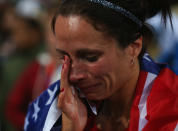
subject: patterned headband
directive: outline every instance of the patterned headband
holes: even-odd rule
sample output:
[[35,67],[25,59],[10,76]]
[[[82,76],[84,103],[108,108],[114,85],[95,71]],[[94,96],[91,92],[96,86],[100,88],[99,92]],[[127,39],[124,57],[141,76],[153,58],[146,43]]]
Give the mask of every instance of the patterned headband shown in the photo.
[[[106,7],[114,10],[120,13],[131,20],[137,24],[141,27],[142,27],[143,23],[140,19],[139,19],[133,14],[129,11],[123,8],[118,5],[116,5],[112,3],[105,0],[88,0],[88,1],[102,5]],[[62,0],[62,2],[65,2],[65,0]]]

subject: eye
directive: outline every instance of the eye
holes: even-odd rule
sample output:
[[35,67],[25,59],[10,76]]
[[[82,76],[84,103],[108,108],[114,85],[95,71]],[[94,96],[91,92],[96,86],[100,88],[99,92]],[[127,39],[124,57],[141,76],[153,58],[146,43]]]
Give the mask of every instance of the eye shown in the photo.
[[89,62],[96,62],[98,60],[99,56],[97,55],[88,55],[83,58]]
[[99,57],[97,56],[87,56],[86,59],[87,61],[92,62],[96,62],[97,61]]
[[77,51],[76,55],[78,58],[87,62],[94,62],[98,61],[98,60],[104,53],[102,51],[96,50],[83,49],[78,51]]

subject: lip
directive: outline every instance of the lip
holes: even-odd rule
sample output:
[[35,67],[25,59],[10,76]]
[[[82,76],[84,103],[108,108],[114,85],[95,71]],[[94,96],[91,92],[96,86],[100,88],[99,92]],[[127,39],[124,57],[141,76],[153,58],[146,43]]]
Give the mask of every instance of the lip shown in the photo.
[[85,86],[78,86],[78,87],[84,94],[89,93],[96,91],[97,88],[95,88],[101,85],[100,83],[96,83],[98,84],[93,84]]

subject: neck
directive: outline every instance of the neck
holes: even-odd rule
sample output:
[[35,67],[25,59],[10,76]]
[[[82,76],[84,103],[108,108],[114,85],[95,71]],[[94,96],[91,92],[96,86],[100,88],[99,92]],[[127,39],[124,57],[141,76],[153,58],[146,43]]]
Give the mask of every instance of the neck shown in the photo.
[[133,100],[135,92],[137,82],[139,75],[139,66],[138,62],[134,65],[133,69],[133,73],[129,80],[127,80],[123,86],[113,95],[108,99],[105,100],[102,108],[96,120],[96,122],[99,128],[105,131],[106,130],[116,130],[121,131],[126,129],[129,125],[129,120],[131,107]]
[[112,96],[108,101],[109,105],[110,105],[111,111],[116,112],[120,112],[121,117],[122,116],[129,117],[131,105],[132,105],[134,97],[136,87],[140,69],[139,68],[139,62],[136,62],[133,67],[133,72],[129,80],[126,81],[122,87],[123,88],[121,88],[113,95]]

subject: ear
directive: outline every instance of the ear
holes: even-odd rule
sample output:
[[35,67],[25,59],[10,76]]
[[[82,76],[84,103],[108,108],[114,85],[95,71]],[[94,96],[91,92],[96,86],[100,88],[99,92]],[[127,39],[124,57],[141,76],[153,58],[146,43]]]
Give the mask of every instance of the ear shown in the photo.
[[128,46],[127,49],[126,48],[128,54],[132,57],[133,57],[137,58],[139,55],[142,49],[143,40],[142,36],[140,37]]

